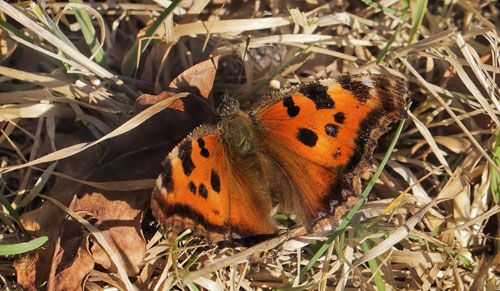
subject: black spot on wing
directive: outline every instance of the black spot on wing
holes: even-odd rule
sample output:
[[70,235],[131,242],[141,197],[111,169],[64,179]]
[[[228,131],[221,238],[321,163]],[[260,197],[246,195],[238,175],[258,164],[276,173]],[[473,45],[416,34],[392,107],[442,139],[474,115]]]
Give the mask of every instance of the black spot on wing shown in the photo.
[[343,124],[345,120],[345,116],[343,112],[339,112],[335,114],[334,117],[335,122],[340,123],[338,124]]
[[203,183],[201,183],[198,188],[198,192],[200,196],[206,199],[208,195],[208,191],[206,187]]
[[329,124],[325,125],[325,132],[328,136],[333,137],[334,137],[338,134],[339,128],[337,125],[333,124]]
[[322,85],[318,83],[311,83],[309,84],[305,84],[300,87],[299,92],[314,102],[317,110],[324,109],[330,109],[334,108],[334,101],[330,97],[327,92],[328,87]]
[[205,148],[205,140],[204,142],[203,138],[198,138],[197,141],[199,146],[201,150],[200,151],[200,155],[206,158],[208,158],[210,154],[209,153],[208,149]]
[[197,189],[195,184],[191,181],[190,181],[188,185],[189,190],[194,194],[196,194]]
[[314,147],[316,145],[318,138],[317,134],[312,131],[312,130],[304,128],[299,128],[297,135],[297,139],[303,144],[310,147]]
[[216,192],[219,193],[220,193],[220,178],[218,174],[212,169],[211,174],[210,180],[212,189]]
[[287,113],[289,117],[294,117],[298,115],[300,111],[300,107],[296,106],[294,102],[292,97],[289,96],[283,99],[283,106],[287,108]]
[[340,84],[342,88],[351,92],[352,92],[358,101],[362,102],[366,102],[367,99],[371,97],[369,90],[372,89],[361,81],[355,80],[357,81],[353,81],[350,75],[345,75],[338,78],[337,81]]
[[172,167],[171,160],[167,158],[164,162],[163,165],[163,171],[162,173],[163,177],[162,181],[162,185],[167,191],[168,192],[172,192],[174,188],[174,183],[172,175]]
[[335,153],[332,154],[334,155],[332,155],[334,159],[336,159],[341,155],[341,151],[340,147],[337,147],[337,149]]
[[186,176],[190,176],[195,166],[194,165],[191,157],[192,151],[192,146],[190,141],[186,141],[180,145],[179,148],[179,152],[178,156],[181,161],[183,171]]

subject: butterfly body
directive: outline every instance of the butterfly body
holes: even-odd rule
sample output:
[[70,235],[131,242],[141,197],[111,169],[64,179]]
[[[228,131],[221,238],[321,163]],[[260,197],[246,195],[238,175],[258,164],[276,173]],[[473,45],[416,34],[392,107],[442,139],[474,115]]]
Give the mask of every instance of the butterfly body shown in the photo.
[[404,116],[406,88],[399,80],[383,75],[344,75],[337,78],[290,87],[260,98],[250,110],[243,111],[228,105],[217,124],[200,126],[181,142],[167,157],[163,163],[163,173],[159,176],[152,198],[153,213],[164,226],[178,229],[189,228],[213,241],[275,233],[276,225],[271,215],[272,208],[278,203],[282,211],[295,214],[310,232],[333,228],[348,209],[358,201],[361,188],[359,173],[368,168],[377,139],[385,132],[388,125]]
[[238,113],[231,117],[227,120],[223,120],[220,122],[221,132],[221,136],[224,141],[225,145],[229,152],[235,155],[242,155],[252,153],[256,148],[256,143],[258,143],[255,139],[254,127],[251,120],[247,114],[240,110]]

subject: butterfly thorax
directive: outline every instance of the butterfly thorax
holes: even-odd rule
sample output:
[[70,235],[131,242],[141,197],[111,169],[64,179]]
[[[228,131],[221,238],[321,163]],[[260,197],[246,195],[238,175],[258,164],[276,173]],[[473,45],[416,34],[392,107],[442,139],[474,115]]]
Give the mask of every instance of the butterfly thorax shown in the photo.
[[255,138],[252,126],[251,118],[241,110],[230,117],[224,118],[223,119],[220,124],[222,128],[223,138],[230,151],[235,154],[248,154],[253,152],[255,148]]

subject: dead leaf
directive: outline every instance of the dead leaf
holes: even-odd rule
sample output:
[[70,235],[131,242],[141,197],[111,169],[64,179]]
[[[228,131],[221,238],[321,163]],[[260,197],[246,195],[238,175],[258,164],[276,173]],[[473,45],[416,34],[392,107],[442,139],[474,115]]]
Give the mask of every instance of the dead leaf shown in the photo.
[[37,262],[39,262],[39,252],[31,252],[27,253],[14,261],[13,266],[15,268],[18,282],[23,288],[25,290],[38,290],[37,277]]
[[[175,93],[164,91],[157,95],[145,94],[144,94],[138,97],[136,100],[137,105],[152,105],[157,103],[163,100],[173,97]],[[174,103],[169,106],[169,108],[181,111],[183,111],[183,107],[182,106],[178,106],[178,103],[182,104],[181,100],[175,100]]]
[[94,260],[85,248],[81,247],[85,243],[83,230],[80,224],[73,219],[69,218],[64,222],[61,233],[55,248],[54,256],[52,261],[51,272],[48,283],[48,290],[82,290],[86,279],[94,267]]
[[[94,226],[101,230],[108,243],[119,256],[129,276],[135,276],[139,271],[139,266],[143,260],[145,252],[145,241],[142,234],[141,225],[143,212],[149,200],[148,194],[150,190],[143,191],[125,192],[131,199],[124,198],[124,192],[108,192],[105,196],[100,193],[85,194],[82,198],[76,200],[73,209],[77,212],[87,213],[91,217],[91,221],[95,220]],[[108,256],[89,234],[87,240],[86,247],[96,262],[112,272],[116,273],[116,268],[110,261]]]
[[[213,101],[210,97],[210,93],[213,85],[218,64],[219,56],[217,56],[199,63],[189,68],[179,75],[169,84],[169,88],[174,89],[175,92],[164,91],[157,95],[144,94],[137,98],[135,107],[135,111],[143,109],[145,105],[152,105],[166,99],[171,98],[175,95],[175,93],[186,92],[192,93],[196,96],[200,96],[207,100],[209,106],[213,107]],[[185,111],[184,99],[178,99],[168,106],[168,108],[180,111]]]
[[209,100],[210,93],[212,89],[215,76],[218,65],[219,56],[215,56],[207,60],[199,63],[189,68],[182,73],[178,76],[170,83],[169,87],[174,88],[181,89],[185,89],[188,87],[193,87],[199,89],[199,95]]

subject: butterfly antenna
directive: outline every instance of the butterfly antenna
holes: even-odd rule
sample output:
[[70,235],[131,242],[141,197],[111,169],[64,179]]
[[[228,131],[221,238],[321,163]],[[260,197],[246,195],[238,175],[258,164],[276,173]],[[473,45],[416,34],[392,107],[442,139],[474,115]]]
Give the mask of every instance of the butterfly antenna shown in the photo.
[[250,33],[249,35],[247,35],[245,48],[243,57],[242,62],[242,66],[238,75],[237,85],[238,84],[240,84],[243,72],[245,65],[244,66],[248,50],[251,37]]

